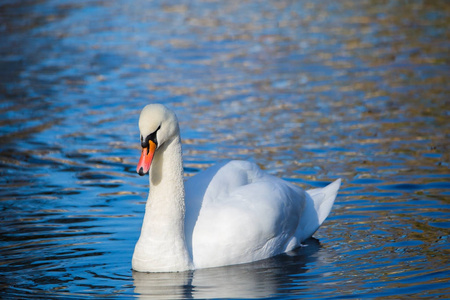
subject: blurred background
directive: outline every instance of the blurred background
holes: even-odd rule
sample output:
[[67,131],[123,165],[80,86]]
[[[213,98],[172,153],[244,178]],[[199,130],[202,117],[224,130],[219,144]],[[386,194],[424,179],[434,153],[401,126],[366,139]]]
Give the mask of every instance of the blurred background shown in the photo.
[[[148,298],[305,298],[448,297],[449,260],[450,174],[449,170],[450,60],[450,6],[449,1],[252,1],[137,1],[2,0],[0,4],[0,209],[0,294],[2,298],[42,297],[53,298],[137,297]],[[151,102],[165,103],[177,113],[181,126],[186,177],[191,176],[224,158],[253,160],[270,173],[306,188],[320,187],[340,177],[344,182],[331,215],[307,246],[289,255],[250,265],[175,274],[144,275],[131,272],[131,255],[139,234],[148,190],[148,178],[135,174],[140,148],[137,123],[141,108]]]

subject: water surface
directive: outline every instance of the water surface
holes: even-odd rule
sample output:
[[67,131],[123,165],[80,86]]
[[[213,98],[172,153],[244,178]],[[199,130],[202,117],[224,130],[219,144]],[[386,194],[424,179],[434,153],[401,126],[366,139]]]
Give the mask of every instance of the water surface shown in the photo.
[[[115,1],[6,1],[0,4],[0,285],[1,299],[28,298],[141,298],[145,299],[210,298],[387,298],[448,297],[449,266],[450,132],[449,44],[450,5],[445,1]],[[139,234],[149,182],[135,173],[139,153],[138,113],[144,105],[154,102],[165,103],[176,111],[181,124],[186,176],[191,176],[222,159],[250,159],[268,172],[306,188],[321,187],[340,177],[344,182],[331,215],[306,246],[286,255],[251,264],[173,274],[144,274],[131,271],[131,255]]]

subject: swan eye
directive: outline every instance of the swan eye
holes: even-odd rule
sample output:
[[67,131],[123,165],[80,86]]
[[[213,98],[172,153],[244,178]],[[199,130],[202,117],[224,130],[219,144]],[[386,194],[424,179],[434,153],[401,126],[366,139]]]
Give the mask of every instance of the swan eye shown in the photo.
[[161,127],[161,125],[159,125],[159,127],[152,133],[147,136],[144,141],[143,137],[141,135],[141,144],[142,148],[147,148],[150,140],[155,143],[156,147],[158,147],[158,143],[156,134]]

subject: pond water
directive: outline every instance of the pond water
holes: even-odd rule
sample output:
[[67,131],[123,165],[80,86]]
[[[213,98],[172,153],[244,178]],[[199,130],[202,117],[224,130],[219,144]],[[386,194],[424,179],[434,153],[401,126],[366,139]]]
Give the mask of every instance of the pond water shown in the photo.
[[[450,56],[450,6],[447,1],[148,1],[3,0],[0,4],[0,298],[5,299],[25,298],[68,299],[110,298],[174,299],[193,298],[386,298],[449,297],[450,159]],[[137,176],[135,169],[140,153],[138,115],[144,105],[155,102],[165,103],[176,111],[180,121],[186,176],[190,176],[223,159],[248,159],[256,162],[268,172],[306,188],[320,187],[340,177],[344,181],[331,215],[307,245],[291,253],[251,264],[172,274],[144,274],[131,271],[131,256],[140,231],[148,189],[148,177]]]

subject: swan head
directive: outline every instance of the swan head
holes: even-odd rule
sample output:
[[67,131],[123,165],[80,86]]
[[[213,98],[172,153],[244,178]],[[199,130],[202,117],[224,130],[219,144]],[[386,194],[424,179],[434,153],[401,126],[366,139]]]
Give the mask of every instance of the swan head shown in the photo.
[[159,104],[150,104],[145,106],[141,112],[139,120],[140,140],[142,148],[141,156],[136,170],[139,175],[143,176],[149,171],[153,158],[155,152],[163,145],[179,135],[179,128],[177,118],[174,112],[170,110],[163,105]]

